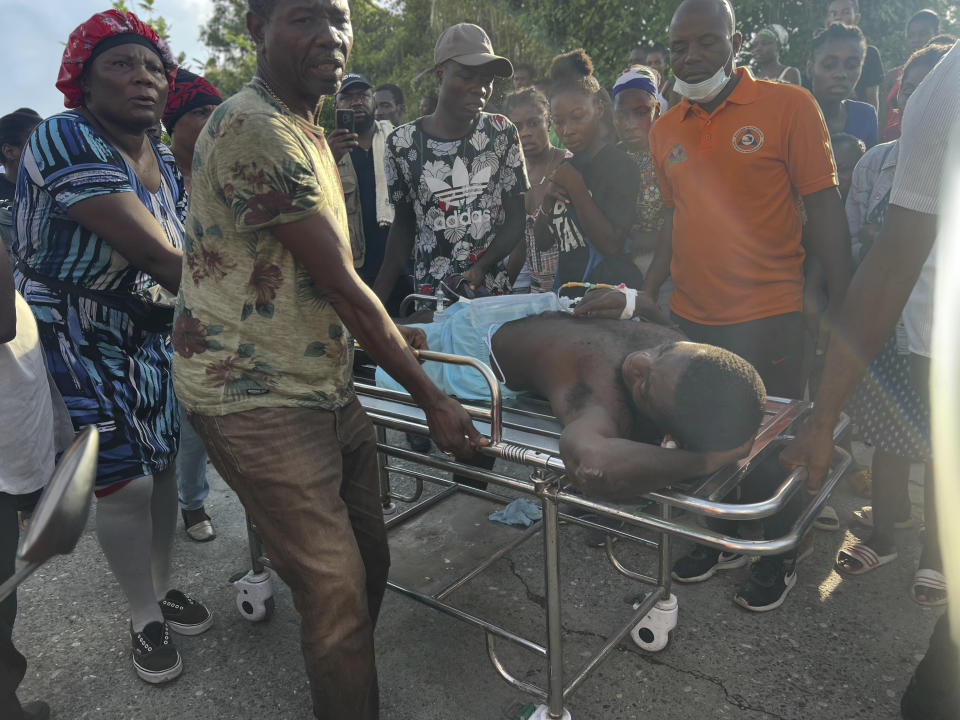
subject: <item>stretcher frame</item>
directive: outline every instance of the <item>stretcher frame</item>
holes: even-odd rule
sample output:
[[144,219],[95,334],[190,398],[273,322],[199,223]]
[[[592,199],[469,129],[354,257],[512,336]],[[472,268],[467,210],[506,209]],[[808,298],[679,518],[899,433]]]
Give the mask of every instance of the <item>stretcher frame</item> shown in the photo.
[[[570,718],[565,701],[629,633],[640,647],[652,651],[664,648],[677,617],[677,600],[671,593],[671,537],[680,537],[726,551],[753,556],[785,554],[797,547],[851,462],[850,454],[836,447],[832,467],[816,494],[802,492],[807,477],[806,468],[797,468],[763,501],[746,504],[722,502],[761,460],[791,438],[789,434],[809,412],[810,403],[768,397],[764,420],[749,457],[692,484],[684,493],[670,488],[645,495],[660,512],[634,511],[572,493],[565,481],[565,467],[556,448],[562,427],[550,414],[526,409],[504,409],[499,383],[488,365],[473,358],[421,350],[420,359],[472,366],[487,380],[491,398],[489,406],[464,404],[479,431],[490,437],[490,445],[479,450],[483,454],[532,468],[526,481],[465,464],[452,457],[426,454],[387,443],[386,429],[428,436],[425,416],[408,394],[357,381],[356,392],[376,428],[381,491],[388,532],[438,505],[453,494],[462,493],[506,503],[516,498],[467,486],[422,471],[391,464],[392,458],[482,481],[538,500],[544,517],[438,592],[428,593],[390,581],[389,589],[485,631],[488,660],[507,683],[541,701],[533,720]],[[654,588],[634,605],[634,613],[568,681],[562,653],[559,533],[560,521],[606,532],[606,555],[618,573]],[[536,535],[542,533],[546,608],[546,644],[541,644],[456,607],[446,599],[511,551]],[[692,517],[748,521],[769,517],[779,511],[799,491],[805,499],[803,511],[784,537],[759,540],[727,536],[701,526],[673,519],[673,509],[682,509]],[[252,571],[236,582],[240,612],[250,620],[266,620],[274,609],[266,558],[258,533],[248,517],[247,524]],[[546,661],[546,688],[518,678],[507,669],[496,652],[499,639],[523,648]],[[657,551],[659,568],[655,577],[629,569],[614,554],[612,536]],[[623,524],[619,530],[559,510],[561,503]],[[390,473],[411,477],[416,485],[412,495],[402,495],[391,489]],[[440,491],[423,500],[424,481],[441,486]],[[834,430],[835,439],[845,430],[849,422],[845,416]],[[394,500],[413,506],[395,514]],[[637,535],[637,530],[653,531],[657,540]]]

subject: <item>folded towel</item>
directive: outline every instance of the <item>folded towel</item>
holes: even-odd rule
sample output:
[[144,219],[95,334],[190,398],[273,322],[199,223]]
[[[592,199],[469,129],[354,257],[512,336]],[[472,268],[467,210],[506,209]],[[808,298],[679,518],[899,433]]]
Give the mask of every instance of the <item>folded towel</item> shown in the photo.
[[495,512],[489,515],[490,520],[508,525],[528,527],[542,518],[542,509],[537,505],[524,498],[517,498],[501,510]]

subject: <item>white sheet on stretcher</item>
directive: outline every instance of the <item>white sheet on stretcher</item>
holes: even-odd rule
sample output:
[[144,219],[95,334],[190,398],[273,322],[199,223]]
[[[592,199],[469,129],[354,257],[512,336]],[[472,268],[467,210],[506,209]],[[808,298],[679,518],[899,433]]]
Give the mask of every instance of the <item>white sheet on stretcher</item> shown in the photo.
[[[472,300],[462,299],[446,309],[442,314],[437,314],[433,323],[411,325],[424,330],[431,350],[475,358],[496,368],[489,358],[488,339],[506,322],[548,311],[563,310],[560,300],[552,293],[537,294],[496,296]],[[463,400],[482,401],[489,400],[490,395],[487,383],[479,372],[471,367],[445,363],[425,362],[423,368],[432,381],[445,392]],[[376,386],[404,391],[403,387],[384,371],[377,367]],[[504,399],[513,399],[516,393],[500,383]]]

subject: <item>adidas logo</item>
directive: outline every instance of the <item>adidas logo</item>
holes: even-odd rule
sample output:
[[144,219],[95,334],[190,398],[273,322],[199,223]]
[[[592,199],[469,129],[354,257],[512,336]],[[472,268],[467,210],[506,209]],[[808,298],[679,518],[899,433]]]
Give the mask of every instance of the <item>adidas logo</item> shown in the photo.
[[491,167],[483,168],[471,178],[469,171],[462,158],[457,157],[453,165],[450,185],[441,179],[430,177],[425,178],[426,184],[438,202],[442,210],[458,208],[470,203],[476,199],[484,190],[491,177]]
[[448,229],[469,228],[471,224],[481,223],[485,217],[489,220],[491,216],[490,210],[481,210],[457,212],[441,217],[435,219],[433,226],[434,231],[440,231]]

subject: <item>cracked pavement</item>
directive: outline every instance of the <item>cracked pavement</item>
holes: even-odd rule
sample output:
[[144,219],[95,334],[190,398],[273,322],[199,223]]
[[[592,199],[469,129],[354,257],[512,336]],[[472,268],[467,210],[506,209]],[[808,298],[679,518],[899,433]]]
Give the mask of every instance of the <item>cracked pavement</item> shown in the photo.
[[[798,583],[780,610],[756,615],[742,610],[731,601],[747,569],[723,573],[705,583],[673,587],[679,599],[679,621],[665,650],[650,655],[626,638],[568,699],[572,720],[820,720],[897,720],[900,694],[924,650],[938,611],[917,607],[907,595],[919,552],[917,530],[898,532],[899,560],[863,577],[840,579],[832,568],[834,553],[849,534],[849,512],[867,501],[854,495],[844,480],[832,499],[844,526],[839,533],[816,532],[815,553],[800,566]],[[174,579],[184,590],[206,601],[216,615],[213,628],[203,636],[176,638],[186,667],[180,679],[158,688],[137,680],[131,665],[124,603],[93,536],[91,524],[72,556],[54,559],[21,587],[15,640],[30,662],[19,697],[48,700],[58,718],[135,719],[312,718],[308,688],[299,649],[298,619],[286,587],[275,579],[276,612],[269,622],[251,625],[237,613],[229,577],[248,566],[243,514],[235,497],[210,468],[212,491],[207,505],[219,538],[203,545],[190,542],[179,527],[174,552]],[[533,700],[503,681],[488,661],[482,632],[395,593],[388,593],[376,635],[383,720],[501,720]],[[584,546],[582,529],[563,524],[560,534],[564,672],[569,679],[632,614],[630,601],[644,587],[615,573],[602,549]],[[450,597],[455,605],[541,643],[545,642],[541,540],[538,534]],[[501,640],[496,647],[505,666],[519,679],[543,685],[547,680],[543,661]],[[649,573],[656,569],[652,554],[621,541],[614,548],[627,567]],[[675,556],[688,546],[677,541]],[[522,468],[508,472],[525,478]]]

